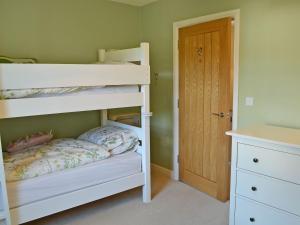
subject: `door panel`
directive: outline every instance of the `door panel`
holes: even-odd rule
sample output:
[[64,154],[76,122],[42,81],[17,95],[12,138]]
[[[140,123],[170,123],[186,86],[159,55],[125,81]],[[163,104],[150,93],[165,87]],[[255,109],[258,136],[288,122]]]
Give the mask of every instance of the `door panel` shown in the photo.
[[[228,166],[230,145],[230,139],[225,137],[225,131],[231,128],[231,122],[229,113],[232,107],[230,98],[231,68],[231,18],[224,19],[180,29],[179,41],[180,65],[180,103],[179,107],[180,121],[180,179],[184,182],[193,186],[221,200],[227,200],[229,195],[229,170]],[[217,116],[220,112],[224,112],[224,117]]]
[[[197,36],[192,36],[186,39],[185,42],[186,55],[185,55],[188,65],[187,72],[191,75],[185,77],[186,88],[184,93],[186,97],[185,108],[187,114],[192,115],[198,113],[203,114],[203,105],[199,104],[194,100],[199,98],[203,98],[203,91],[199,91],[196,89],[203,89],[203,81],[198,74],[199,73],[203,74],[204,68],[202,64],[198,63],[197,52],[193,50],[199,46],[203,46],[203,35]],[[186,161],[186,169],[199,175],[203,174],[202,173],[202,167],[200,162],[202,162],[202,153],[200,148],[198,147],[202,145],[203,140],[196,137],[203,132],[202,127],[202,121],[195,121],[193,117],[186,117],[185,129],[188,131],[191,131],[187,138],[186,143],[188,147],[185,153]]]
[[216,159],[218,143],[216,142],[218,135],[218,117],[212,115],[213,112],[219,112],[219,105],[214,103],[219,103],[219,70],[218,72],[220,57],[219,59],[220,51],[220,47],[219,32],[215,32],[211,33],[207,33],[205,39],[205,75],[204,79],[205,81],[204,110],[205,114],[203,119],[204,121],[204,129],[203,133],[204,137],[204,144],[203,149],[204,149],[203,172],[203,176],[211,181],[216,182],[216,167],[217,163]]

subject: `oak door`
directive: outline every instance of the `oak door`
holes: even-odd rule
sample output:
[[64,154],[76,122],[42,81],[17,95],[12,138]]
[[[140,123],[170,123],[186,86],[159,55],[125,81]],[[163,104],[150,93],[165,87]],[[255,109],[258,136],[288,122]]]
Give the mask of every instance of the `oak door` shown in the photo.
[[179,39],[180,95],[179,93],[180,139],[179,163],[180,169],[180,179],[187,184],[192,186],[222,201],[229,200],[229,182],[230,138],[225,135],[225,131],[230,130],[231,126],[232,98],[232,78],[231,74],[232,62],[232,32],[231,17],[214,21],[183,28],[179,32]]

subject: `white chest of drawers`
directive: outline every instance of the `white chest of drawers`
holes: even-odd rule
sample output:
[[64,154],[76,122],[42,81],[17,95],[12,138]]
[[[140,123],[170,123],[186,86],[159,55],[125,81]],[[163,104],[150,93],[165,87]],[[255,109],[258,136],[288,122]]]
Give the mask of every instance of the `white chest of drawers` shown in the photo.
[[300,225],[300,130],[270,126],[262,126],[253,128],[227,132],[232,138],[231,194],[230,201],[230,225]]

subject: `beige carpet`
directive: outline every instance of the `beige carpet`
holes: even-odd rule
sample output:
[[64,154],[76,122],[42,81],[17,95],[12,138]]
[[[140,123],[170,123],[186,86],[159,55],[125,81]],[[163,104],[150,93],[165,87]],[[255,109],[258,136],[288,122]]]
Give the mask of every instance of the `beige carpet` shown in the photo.
[[169,180],[165,175],[156,173],[152,177],[153,201],[149,204],[143,204],[141,197],[141,190],[137,189],[79,207],[51,216],[32,222],[25,225],[228,225],[228,203],[224,204],[182,183]]

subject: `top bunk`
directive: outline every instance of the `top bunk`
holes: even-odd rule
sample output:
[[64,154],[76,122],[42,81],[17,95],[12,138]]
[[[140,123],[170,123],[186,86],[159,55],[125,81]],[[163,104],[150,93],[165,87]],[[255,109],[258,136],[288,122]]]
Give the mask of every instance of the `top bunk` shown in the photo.
[[[131,49],[106,51],[102,49],[99,50],[99,62],[96,64],[22,64],[16,63],[0,64],[0,119],[30,116],[62,113],[127,107],[142,106],[144,101],[143,91],[140,87],[150,85],[149,47],[149,43],[142,43],[140,47]],[[76,94],[66,94],[72,90],[85,90],[80,91]],[[28,93],[44,93],[41,95],[22,95]]]
[[102,49],[99,50],[99,62],[95,64],[22,64],[18,63],[0,64],[0,90],[15,89],[38,88],[46,88],[82,86],[124,85],[137,84],[150,84],[149,67],[149,43],[142,43],[140,47],[131,49],[106,51]]

